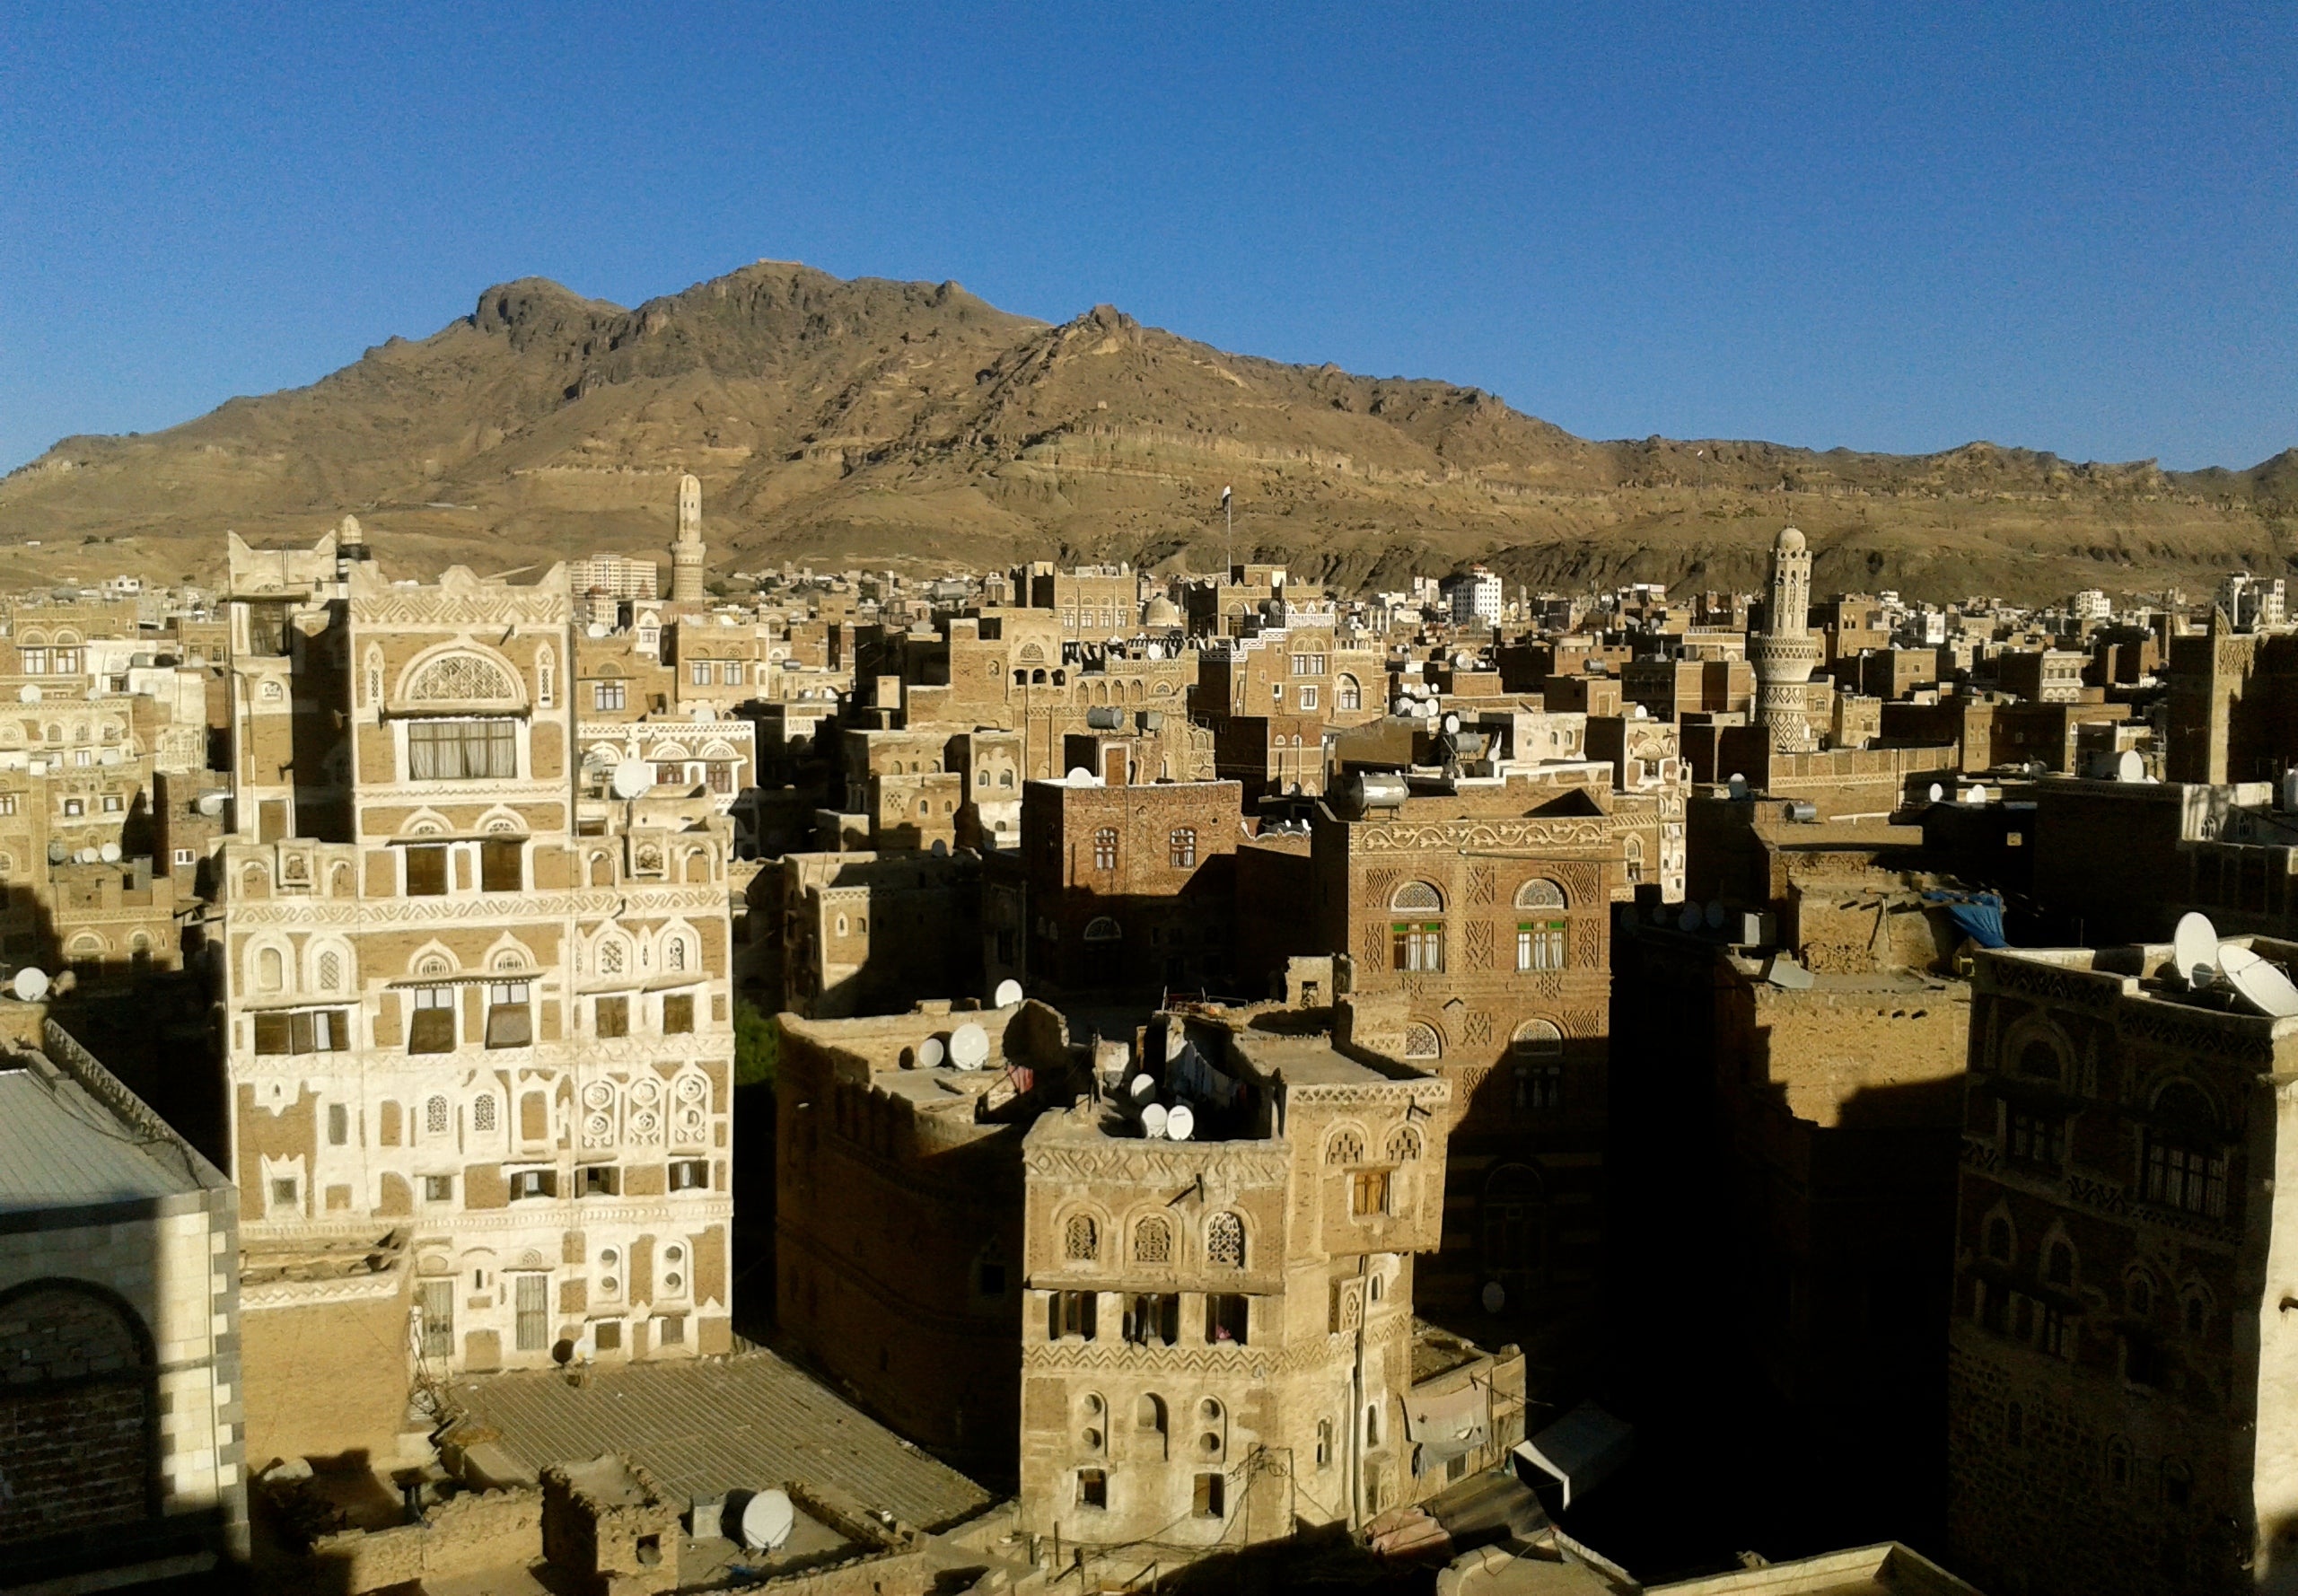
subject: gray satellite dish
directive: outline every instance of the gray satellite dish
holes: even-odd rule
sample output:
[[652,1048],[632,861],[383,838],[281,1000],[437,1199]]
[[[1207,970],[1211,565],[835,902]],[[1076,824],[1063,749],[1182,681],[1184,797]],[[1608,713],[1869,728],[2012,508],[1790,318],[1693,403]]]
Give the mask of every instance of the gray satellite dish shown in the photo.
[[1068,785],[1074,786],[1083,786],[1094,785],[1095,779],[1092,771],[1083,767],[1072,767],[1066,771],[1066,779]]
[[[2263,1014],[2274,1018],[2298,1016],[2298,988],[2279,968],[2253,954],[2253,961],[2239,965],[2223,962],[2221,967],[2229,984],[2240,996]],[[2222,951],[2222,961],[2225,954],[2243,950],[2228,949]]]
[[1712,929],[1720,929],[1725,921],[1724,907],[1720,899],[1709,901],[1704,908],[1704,916],[1706,926]]
[[38,967],[24,967],[16,972],[11,987],[18,1000],[35,1003],[47,995],[50,986],[49,977]]
[[69,850],[61,841],[51,841],[47,847],[48,861],[52,864],[60,864],[66,863],[69,857]]
[[1934,803],[1940,802],[1944,797],[1944,790],[1941,785],[1937,783],[1929,784],[1927,791],[1927,797],[1928,801]]
[[1151,1139],[1160,1139],[1165,1137],[1169,1121],[1169,1112],[1163,1105],[1152,1101],[1142,1109],[1141,1119],[1145,1135]]
[[790,1496],[781,1489],[769,1489],[754,1494],[744,1506],[740,1521],[741,1537],[744,1546],[752,1552],[768,1551],[779,1548],[788,1540],[794,1528],[795,1511]]
[[2206,987],[2214,980],[2219,960],[2219,941],[2214,924],[2204,915],[2188,911],[2179,922],[2174,932],[2174,959],[2180,976],[2195,987]]
[[625,800],[633,800],[649,791],[653,784],[653,768],[647,761],[628,758],[618,763],[610,777],[610,788],[615,797]]
[[947,1049],[951,1062],[960,1069],[974,1070],[981,1068],[988,1058],[989,1044],[986,1031],[978,1024],[968,1022],[958,1027],[951,1035]]
[[27,683],[19,691],[19,702],[25,704],[37,704],[42,701],[41,690],[38,685]]
[[938,858],[946,857],[949,850],[946,842],[943,839],[937,838],[931,844],[930,852],[933,856]]
[[944,1062],[944,1048],[941,1039],[934,1038],[928,1038],[919,1045],[916,1051],[918,1066],[930,1069],[938,1067]]
[[1687,903],[1680,913],[1678,920],[1679,929],[1688,933],[1699,929],[1705,918],[1699,905]]
[[1002,1009],[1013,1006],[1022,1001],[1024,995],[1022,987],[1018,981],[1009,978],[1000,982],[994,994],[994,1006]]
[[107,841],[100,846],[98,852],[101,861],[109,864],[118,863],[122,856],[122,849],[118,842]]
[[209,793],[197,799],[196,807],[202,815],[213,818],[221,815],[226,801],[222,793]]
[[1164,1134],[1168,1140],[1184,1142],[1189,1140],[1194,1129],[1194,1111],[1185,1103],[1174,1105],[1165,1115]]
[[1480,1301],[1485,1311],[1488,1313],[1499,1313],[1504,1307],[1507,1301],[1507,1293],[1504,1285],[1496,1280],[1485,1283],[1480,1294]]
[[1743,775],[1734,773],[1728,778],[1727,786],[1730,797],[1739,799],[1746,797],[1748,794],[1748,785]]

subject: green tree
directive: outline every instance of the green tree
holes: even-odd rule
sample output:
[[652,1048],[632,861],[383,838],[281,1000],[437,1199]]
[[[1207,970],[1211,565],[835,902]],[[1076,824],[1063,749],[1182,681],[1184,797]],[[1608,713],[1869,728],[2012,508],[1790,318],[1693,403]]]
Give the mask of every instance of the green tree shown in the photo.
[[735,1082],[738,1086],[775,1083],[778,1061],[780,1036],[776,1019],[739,997],[735,1000],[733,1020],[735,1037]]

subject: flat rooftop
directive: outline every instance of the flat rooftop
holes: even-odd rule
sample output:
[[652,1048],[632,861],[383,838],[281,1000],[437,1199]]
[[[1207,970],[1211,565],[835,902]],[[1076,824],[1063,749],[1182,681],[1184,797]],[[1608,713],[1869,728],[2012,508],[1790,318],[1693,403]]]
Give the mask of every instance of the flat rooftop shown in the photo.
[[452,1408],[496,1431],[502,1449],[531,1473],[557,1463],[619,1451],[644,1467],[665,1492],[689,1501],[721,1497],[731,1489],[766,1489],[794,1478],[826,1486],[921,1529],[935,1529],[971,1516],[992,1503],[991,1493],[865,1416],[810,1375],[771,1352],[759,1349],[713,1361],[640,1364],[590,1370],[583,1385],[573,1385],[562,1372],[522,1372],[455,1381],[447,1393]]
[[1328,1034],[1290,1035],[1248,1028],[1234,1032],[1234,1046],[1252,1073],[1264,1080],[1280,1077],[1289,1085],[1380,1084],[1397,1078],[1338,1051]]

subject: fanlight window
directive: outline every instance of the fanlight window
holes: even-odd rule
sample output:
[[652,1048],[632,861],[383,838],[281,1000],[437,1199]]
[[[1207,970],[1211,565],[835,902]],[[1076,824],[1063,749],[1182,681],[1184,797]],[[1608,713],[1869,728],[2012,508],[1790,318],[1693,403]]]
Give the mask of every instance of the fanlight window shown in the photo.
[[424,665],[408,682],[404,697],[409,701],[463,703],[515,701],[519,696],[508,674],[494,662],[473,654],[455,653],[439,657]]
[[1443,900],[1436,888],[1427,882],[1416,881],[1408,882],[1397,888],[1390,900],[1390,908],[1400,911],[1443,911]]
[[1555,881],[1541,878],[1537,878],[1524,883],[1515,893],[1514,905],[1520,908],[1542,908],[1565,909],[1567,906],[1566,898],[1561,889]]
[[1431,1058],[1440,1057],[1442,1052],[1441,1039],[1433,1026],[1421,1022],[1413,1022],[1406,1026],[1404,1053],[1407,1058]]
[[1328,1143],[1326,1161],[1329,1165],[1351,1165],[1363,1162],[1364,1151],[1362,1135],[1352,1129],[1344,1129],[1334,1134]]
[[1562,1055],[1563,1039],[1559,1029],[1552,1022],[1543,1020],[1530,1020],[1519,1026],[1512,1038],[1511,1051],[1519,1057],[1553,1057]]
[[1408,1125],[1399,1127],[1391,1132],[1387,1143],[1387,1155],[1390,1162],[1402,1162],[1418,1160],[1422,1144],[1417,1128]]
[[1090,922],[1082,933],[1085,942],[1113,942],[1121,940],[1122,931],[1118,922],[1109,916],[1100,916]]

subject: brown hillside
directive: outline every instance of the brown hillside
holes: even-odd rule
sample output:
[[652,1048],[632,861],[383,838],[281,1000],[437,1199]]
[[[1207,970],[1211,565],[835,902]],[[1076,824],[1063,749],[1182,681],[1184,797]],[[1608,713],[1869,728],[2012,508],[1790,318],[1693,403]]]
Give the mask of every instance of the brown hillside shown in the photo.
[[395,566],[421,573],[456,559],[495,569],[601,548],[649,550],[666,539],[675,472],[700,474],[715,561],[726,569],[777,562],[986,564],[1022,557],[1120,557],[1215,569],[1223,557],[1217,494],[1235,485],[1238,556],[1274,557],[1351,585],[1487,559],[1518,581],[1566,588],[1625,579],[1751,587],[1772,532],[1791,519],[1812,536],[1822,588],[1891,586],[1936,599],[1982,590],[2036,600],[2092,584],[2117,591],[2207,583],[2233,566],[2277,574],[2298,563],[2298,450],[2245,471],[2160,472],[2151,462],[2098,466],[1978,443],[1929,457],[1820,452],[1761,443],[1582,440],[1479,391],[1432,381],[1376,379],[1227,354],[1140,324],[1106,305],[1057,328],[998,311],[955,285],[840,280],[801,266],[766,261],[627,311],[533,278],[487,289],[471,315],[417,343],[395,338],[310,387],[243,399],[155,435],[69,438],[0,484],[0,583],[130,568],[160,576],[213,572],[226,525],[253,538],[310,537],[345,511],[357,512]]

